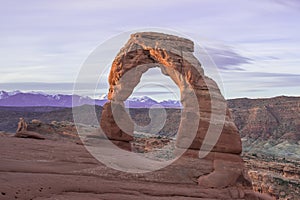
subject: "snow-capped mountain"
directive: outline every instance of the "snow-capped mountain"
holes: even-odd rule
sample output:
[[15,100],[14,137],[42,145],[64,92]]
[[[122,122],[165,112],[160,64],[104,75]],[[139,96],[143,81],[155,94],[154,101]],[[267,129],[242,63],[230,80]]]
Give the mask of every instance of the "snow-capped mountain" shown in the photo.
[[107,100],[108,96],[107,94],[104,94],[100,96],[99,100]]
[[147,96],[143,96],[141,97],[137,97],[129,98],[125,103],[126,106],[132,108],[147,108],[151,107],[155,105],[160,105],[161,107],[170,108],[181,108],[181,104],[179,101],[173,100],[166,100],[159,102],[154,100]]
[[180,108],[181,106],[181,105],[180,101],[172,100],[166,100],[161,102],[160,101],[160,105],[164,106],[162,107],[175,108]]
[[148,108],[154,105],[160,104],[158,102],[154,100],[149,97],[145,96],[141,96],[143,97],[136,97],[130,98],[126,100],[125,105],[126,107],[135,108]]
[[17,94],[20,93],[22,93],[18,90],[10,92],[3,91],[0,91],[0,99],[4,99]]
[[[0,106],[21,107],[49,106],[54,107],[67,107],[78,106],[86,104],[92,105],[97,104],[95,105],[103,106],[107,101],[107,95],[103,95],[98,99],[93,99],[89,97],[84,97],[76,95],[52,94],[48,94],[40,92],[31,92],[25,93],[20,91],[8,92],[4,91],[0,91]],[[180,108],[181,104],[178,101],[170,100],[158,102],[146,96],[138,97],[129,98],[125,103],[125,107],[136,108],[147,108],[151,107],[155,105],[160,105],[163,107],[176,108]]]
[[95,104],[103,106],[102,105],[107,101],[105,100],[95,100],[88,97],[83,97],[76,95],[70,95],[56,94],[52,95],[39,92],[32,92],[26,93],[18,91],[11,92],[1,91],[0,92],[0,106],[23,107],[45,106],[58,107],[72,107],[72,105],[77,106],[83,105],[86,104]]

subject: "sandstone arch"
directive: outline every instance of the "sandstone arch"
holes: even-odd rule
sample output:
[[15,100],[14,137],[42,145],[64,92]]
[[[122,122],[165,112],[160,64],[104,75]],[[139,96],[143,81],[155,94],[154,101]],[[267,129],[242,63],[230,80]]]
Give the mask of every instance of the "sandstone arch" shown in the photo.
[[[183,108],[181,121],[177,135],[176,144],[177,149],[188,149],[176,162],[181,166],[185,163],[190,163],[190,158],[195,161],[194,166],[205,165],[204,167],[211,172],[207,173],[206,170],[190,175],[184,179],[191,179],[191,177],[197,177],[199,185],[204,187],[221,188],[244,183],[250,183],[244,179],[243,168],[243,162],[239,155],[242,150],[240,137],[237,129],[232,121],[224,99],[216,83],[205,75],[200,63],[193,54],[194,50],[194,46],[193,42],[187,39],[165,34],[152,32],[142,32],[140,33],[132,34],[129,40],[114,59],[109,76],[109,86],[108,99],[111,100],[104,105],[100,122],[101,128],[108,138],[115,144],[124,149],[130,150],[130,141],[133,140],[132,134],[134,126],[125,110],[123,102],[130,96],[134,88],[139,82],[142,74],[152,67],[159,67],[163,74],[170,76],[171,78],[180,89],[181,97],[181,101]],[[199,149],[206,146],[209,151],[203,159],[199,159]],[[214,143],[214,134],[217,134],[218,140]],[[119,119],[117,124],[114,115]],[[224,116],[219,118],[215,116]],[[218,136],[218,130],[221,130]],[[194,159],[198,158],[199,162]]]
[[[223,126],[222,132],[216,145],[207,143],[203,145],[214,145],[212,152],[219,152],[237,154],[241,154],[241,141],[237,129],[231,119],[227,108],[225,111],[225,122],[221,121],[211,120],[211,115],[212,111],[221,115],[223,111],[211,106],[213,100],[216,105],[225,105],[226,103],[216,83],[211,79],[206,77],[200,63],[193,54],[194,50],[194,46],[193,42],[187,39],[165,34],[152,32],[142,32],[140,33],[132,34],[130,39],[117,55],[113,62],[109,76],[109,87],[108,98],[111,101],[104,105],[101,121],[101,126],[107,137],[115,142],[120,141],[128,142],[132,140],[133,126],[123,107],[123,103],[132,93],[134,88],[138,84],[143,73],[153,67],[159,67],[163,73],[171,78],[180,89],[181,97],[181,102],[184,108],[176,142],[177,148],[185,148],[199,150],[203,144],[209,126],[214,127]],[[117,105],[115,111],[123,123],[125,128],[120,128],[113,119],[112,103]],[[191,132],[196,132],[196,136],[191,145],[188,141],[192,136]],[[190,130],[186,127],[193,127],[196,122],[197,125],[196,130]],[[196,98],[191,98],[194,94]]]

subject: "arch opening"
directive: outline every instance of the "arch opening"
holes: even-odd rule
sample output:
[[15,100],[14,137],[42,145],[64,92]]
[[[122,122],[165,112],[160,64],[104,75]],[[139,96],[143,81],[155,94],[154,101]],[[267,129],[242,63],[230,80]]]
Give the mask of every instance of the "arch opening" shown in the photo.
[[142,74],[140,81],[134,89],[133,92],[125,103],[126,110],[134,123],[133,142],[131,143],[133,152],[137,153],[141,153],[142,156],[146,156],[153,159],[160,160],[160,159],[169,160],[174,158],[174,146],[175,140],[179,127],[181,116],[181,110],[180,97],[180,92],[178,86],[167,76],[162,73],[160,68],[157,66],[153,68],[150,68]]
[[129,99],[136,98],[140,98],[145,96],[150,97],[157,102],[160,102],[169,100],[180,101],[180,92],[178,87],[170,77],[162,73],[160,67],[159,69],[159,65],[149,69],[144,73],[143,74],[138,85],[134,88],[133,92],[130,96]]

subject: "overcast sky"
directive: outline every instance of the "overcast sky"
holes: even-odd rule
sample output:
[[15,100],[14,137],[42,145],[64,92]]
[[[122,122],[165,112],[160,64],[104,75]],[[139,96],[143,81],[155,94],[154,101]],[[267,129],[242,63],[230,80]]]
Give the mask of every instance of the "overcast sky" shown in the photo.
[[[0,13],[0,90],[44,91],[50,93],[72,93],[73,84],[84,62],[93,50],[106,41],[124,32],[154,27],[175,30],[193,39],[195,43],[205,48],[216,64],[220,75],[218,83],[223,85],[223,94],[226,98],[247,97],[271,97],[281,95],[300,96],[300,22],[300,1],[296,0],[166,0],[129,0],[125,1],[119,0],[47,0],[41,1],[23,0],[1,0]],[[170,98],[175,98],[174,91],[178,93],[178,90],[168,77],[162,76],[158,70],[153,69],[145,74],[140,88],[133,95],[148,95],[157,99]],[[106,78],[100,80],[99,96],[103,95],[107,90]],[[124,43],[128,38],[124,37],[120,44]],[[142,84],[148,82],[157,84]],[[115,56],[112,52],[111,59]],[[157,94],[152,93],[157,90]]]

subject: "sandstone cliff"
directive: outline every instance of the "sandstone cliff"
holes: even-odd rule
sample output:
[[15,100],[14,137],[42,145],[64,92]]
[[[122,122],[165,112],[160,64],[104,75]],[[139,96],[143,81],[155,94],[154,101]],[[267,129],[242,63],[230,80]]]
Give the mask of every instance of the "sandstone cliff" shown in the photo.
[[249,152],[266,154],[272,156],[300,159],[300,150],[299,146],[300,142],[300,97],[288,97],[282,96],[268,99],[237,99],[229,100],[228,104],[232,114],[233,119],[239,130],[243,141],[243,148],[244,152]]

